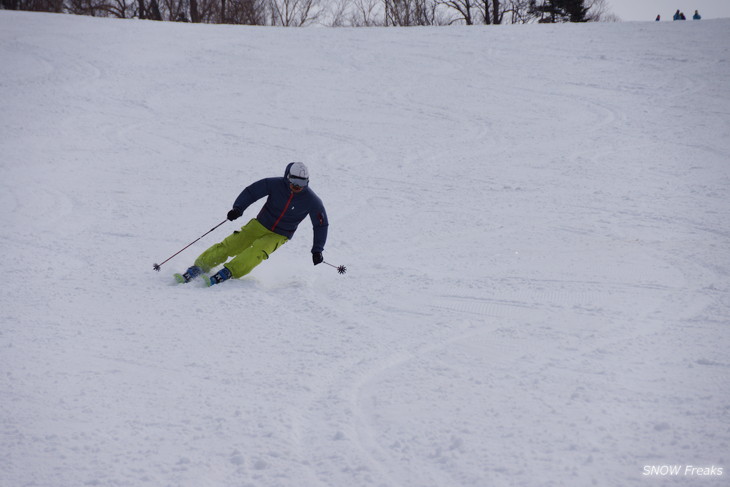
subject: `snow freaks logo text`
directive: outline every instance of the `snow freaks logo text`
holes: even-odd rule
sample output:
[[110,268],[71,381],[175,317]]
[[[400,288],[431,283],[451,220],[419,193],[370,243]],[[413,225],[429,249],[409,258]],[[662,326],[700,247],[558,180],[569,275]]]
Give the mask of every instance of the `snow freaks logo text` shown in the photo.
[[642,475],[647,476],[683,476],[687,477],[692,476],[712,476],[716,477],[723,476],[723,467],[715,467],[714,465],[709,467],[702,467],[690,465],[644,465]]

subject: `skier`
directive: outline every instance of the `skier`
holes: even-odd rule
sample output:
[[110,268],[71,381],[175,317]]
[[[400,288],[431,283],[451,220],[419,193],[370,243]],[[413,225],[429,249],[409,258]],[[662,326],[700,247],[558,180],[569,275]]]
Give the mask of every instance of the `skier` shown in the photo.
[[700,20],[701,18],[700,13],[699,15],[698,10],[695,10],[695,12],[693,16],[693,20]]
[[252,203],[267,195],[267,199],[256,218],[252,219],[238,231],[203,252],[183,274],[175,274],[175,279],[181,283],[186,283],[217,266],[225,263],[224,267],[211,277],[206,277],[206,284],[214,285],[231,278],[239,278],[247,274],[263,261],[268,259],[275,250],[292,238],[299,224],[309,215],[313,226],[313,246],[311,250],[314,266],[324,261],[322,254],[327,237],[328,221],[322,201],[309,186],[309,174],[306,165],[300,162],[294,162],[287,165],[284,176],[262,179],[246,187],[237,198],[227,216],[230,221],[237,220]]

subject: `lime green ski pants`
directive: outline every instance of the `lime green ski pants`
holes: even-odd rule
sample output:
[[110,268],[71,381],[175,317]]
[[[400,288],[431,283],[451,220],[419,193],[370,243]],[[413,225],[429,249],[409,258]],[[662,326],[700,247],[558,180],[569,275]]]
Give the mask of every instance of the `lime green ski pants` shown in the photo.
[[[231,272],[233,278],[239,278],[246,275],[264,260],[268,259],[275,250],[288,241],[286,237],[277,234],[264,227],[255,217],[242,227],[240,231],[235,231],[221,242],[212,246],[205,251],[196,259],[195,264],[200,267],[206,272],[219,265],[225,263],[225,267]],[[233,257],[230,261],[226,263],[229,257]]]

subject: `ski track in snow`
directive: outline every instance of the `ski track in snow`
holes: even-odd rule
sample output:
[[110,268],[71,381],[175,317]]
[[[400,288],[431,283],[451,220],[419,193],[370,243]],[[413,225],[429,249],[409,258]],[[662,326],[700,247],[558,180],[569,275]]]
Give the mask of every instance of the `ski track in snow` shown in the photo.
[[[678,464],[729,468],[729,300],[730,102],[727,20],[683,24],[655,23],[419,29],[270,29],[122,21],[1,11],[0,16],[0,111],[1,244],[7,255],[0,332],[0,485],[351,486],[406,486],[723,485],[725,477],[645,478],[643,465]],[[169,276],[236,227],[231,223],[152,273],[151,266],[218,223],[246,183],[282,172],[287,161],[307,161],[315,188],[326,203],[331,222],[326,261],[349,266],[345,277],[309,262],[311,231],[305,221],[296,236],[251,276],[212,288],[173,285]]]

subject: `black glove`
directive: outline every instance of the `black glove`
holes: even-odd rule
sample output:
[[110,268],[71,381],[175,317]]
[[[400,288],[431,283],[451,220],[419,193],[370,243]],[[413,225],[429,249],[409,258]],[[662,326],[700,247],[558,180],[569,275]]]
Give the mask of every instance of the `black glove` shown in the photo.
[[241,216],[243,212],[240,209],[236,208],[232,208],[227,214],[227,218],[230,222],[231,221],[235,220]]
[[315,266],[323,262],[324,260],[322,252],[312,252],[312,257],[313,263]]

